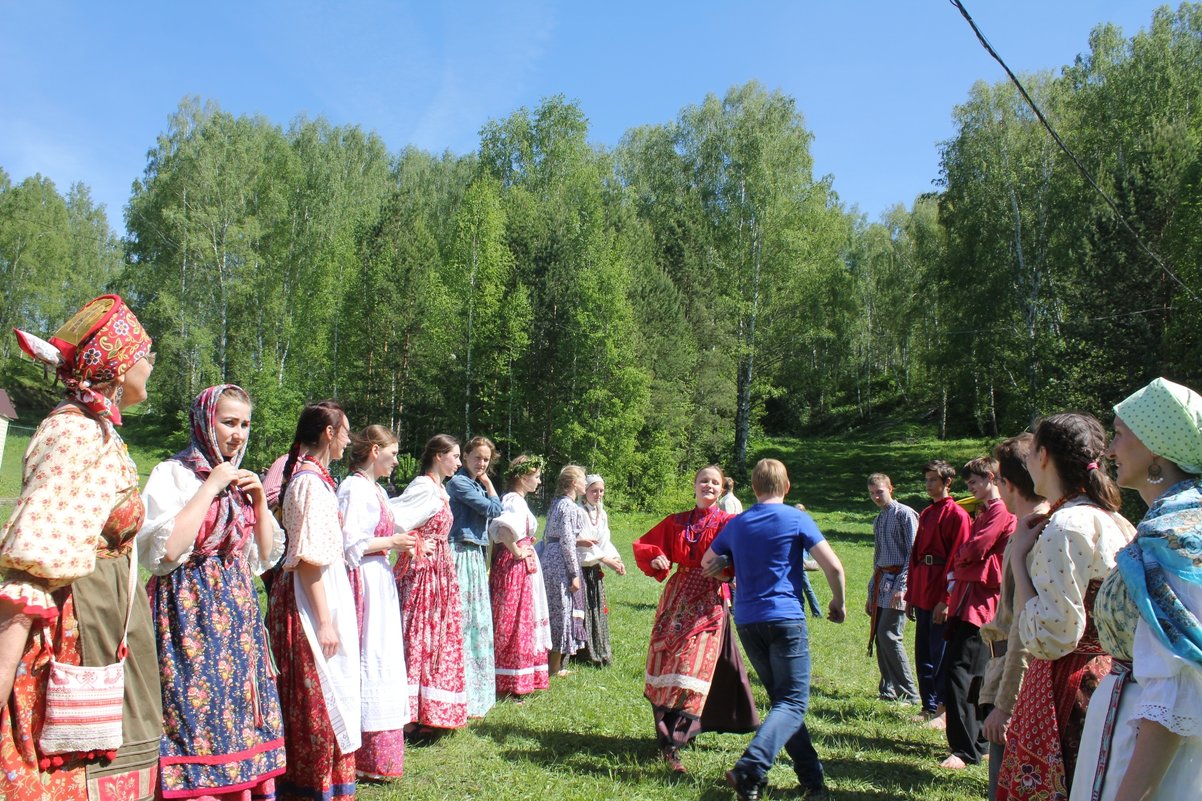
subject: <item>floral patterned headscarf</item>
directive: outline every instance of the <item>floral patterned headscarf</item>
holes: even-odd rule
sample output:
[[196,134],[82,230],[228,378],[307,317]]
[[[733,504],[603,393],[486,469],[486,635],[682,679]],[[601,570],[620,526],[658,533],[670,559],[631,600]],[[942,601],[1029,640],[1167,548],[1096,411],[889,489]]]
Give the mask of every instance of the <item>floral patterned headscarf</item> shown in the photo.
[[25,331],[13,329],[21,349],[32,358],[55,367],[57,376],[65,384],[67,397],[75,400],[99,416],[109,418],[116,425],[121,425],[120,409],[112,400],[94,389],[94,385],[112,381],[149,354],[152,342],[135,315],[118,295],[102,295],[89,302],[47,341]]
[[[204,389],[195,399],[190,411],[191,441],[188,447],[171,457],[193,471],[202,482],[210,475],[213,467],[226,461],[238,468],[246,451],[247,441],[243,442],[239,451],[227,460],[221,453],[216,431],[217,409],[220,398],[227,389],[234,389],[244,394],[240,387],[232,384],[221,384]],[[219,549],[228,537],[235,547],[240,547],[251,534],[254,522],[253,508],[244,492],[232,485],[225,488],[214,502],[217,507],[212,529],[202,541],[198,538],[196,549],[197,553],[212,553]]]

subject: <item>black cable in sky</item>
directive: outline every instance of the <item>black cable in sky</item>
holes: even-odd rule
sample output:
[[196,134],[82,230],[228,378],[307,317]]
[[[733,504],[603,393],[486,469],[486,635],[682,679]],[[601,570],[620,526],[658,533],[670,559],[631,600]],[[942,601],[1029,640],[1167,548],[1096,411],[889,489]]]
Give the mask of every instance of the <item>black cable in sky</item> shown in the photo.
[[994,60],[998,62],[1034,113],[1041,124],[1049,133],[1060,148],[1071,160],[1088,183],[1105,201],[1112,210],[1121,224],[1131,235],[1141,250],[1149,256],[1163,272],[1185,292],[1193,301],[1202,303],[1202,298],[1183,282],[1145,242],[1128,221],[1115,202],[1096,182],[1091,174],[1051,125],[1018,78],[988,41],[960,0],[949,0],[969,24],[977,38]]

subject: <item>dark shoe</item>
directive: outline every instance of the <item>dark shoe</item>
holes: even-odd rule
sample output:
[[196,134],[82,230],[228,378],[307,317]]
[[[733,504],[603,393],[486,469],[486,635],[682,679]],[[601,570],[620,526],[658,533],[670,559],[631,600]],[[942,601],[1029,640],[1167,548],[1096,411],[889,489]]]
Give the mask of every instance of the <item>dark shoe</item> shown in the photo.
[[679,754],[677,749],[673,747],[666,747],[661,749],[661,754],[663,759],[673,773],[683,774],[688,772],[680,759]]
[[802,784],[799,788],[801,794],[800,797],[806,801],[830,801],[831,797],[829,792],[824,784],[807,786]]
[[737,798],[741,801],[760,801],[763,790],[767,782],[757,782],[752,780],[742,772],[732,768],[725,773],[726,783],[735,790]]

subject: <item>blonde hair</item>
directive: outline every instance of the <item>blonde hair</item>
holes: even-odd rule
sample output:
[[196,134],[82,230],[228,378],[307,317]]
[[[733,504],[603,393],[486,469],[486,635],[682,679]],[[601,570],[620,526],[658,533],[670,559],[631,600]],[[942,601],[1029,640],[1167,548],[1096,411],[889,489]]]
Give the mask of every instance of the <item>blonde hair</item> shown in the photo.
[[583,468],[577,465],[569,464],[562,468],[558,477],[556,489],[556,494],[566,496],[570,494],[577,482],[583,484],[585,477],[585,472]]
[[780,460],[767,458],[761,460],[755,465],[752,475],[752,488],[757,497],[772,497],[783,496],[788,492],[789,482],[786,468]]

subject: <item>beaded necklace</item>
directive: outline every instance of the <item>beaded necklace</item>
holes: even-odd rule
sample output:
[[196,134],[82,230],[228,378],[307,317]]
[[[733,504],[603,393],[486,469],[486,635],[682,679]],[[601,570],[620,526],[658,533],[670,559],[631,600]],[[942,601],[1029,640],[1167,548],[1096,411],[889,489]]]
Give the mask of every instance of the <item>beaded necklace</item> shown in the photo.
[[[702,534],[708,527],[709,509],[703,509],[695,507],[689,514],[689,521],[683,533],[685,540],[691,544],[696,544],[699,540]],[[703,515],[700,520],[696,519],[699,512]]]
[[303,465],[306,464],[312,465],[319,476],[326,485],[332,490],[336,490],[336,483],[326,467],[313,457],[307,454],[300,456],[299,460]]
[[1081,495],[1080,490],[1073,490],[1062,496],[1050,506],[1048,511],[1046,514],[1046,518],[1050,519],[1065,503]]

